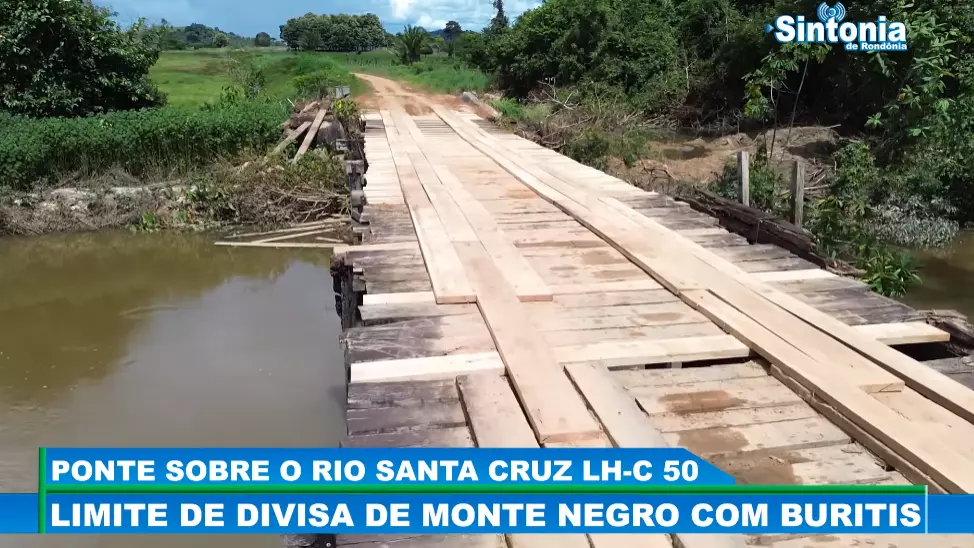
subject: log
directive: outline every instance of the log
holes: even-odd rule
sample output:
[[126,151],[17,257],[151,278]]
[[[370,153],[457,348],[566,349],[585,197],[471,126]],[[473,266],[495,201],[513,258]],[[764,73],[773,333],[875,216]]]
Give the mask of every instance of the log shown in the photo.
[[924,319],[928,323],[950,334],[950,341],[952,345],[960,347],[967,353],[974,352],[974,328],[963,314],[952,310],[930,310],[928,311],[918,312]]
[[820,267],[828,268],[837,274],[855,276],[862,272],[843,262],[830,260],[820,253],[810,233],[793,224],[761,210],[745,206],[734,201],[701,189],[694,189],[677,199],[685,202],[695,210],[708,214],[718,219],[724,228],[747,238],[753,243],[767,243],[783,248]]
[[344,127],[336,120],[324,121],[318,131],[316,141],[319,145],[326,142],[332,149],[336,148],[336,144],[338,140],[342,140],[347,138],[347,134]]

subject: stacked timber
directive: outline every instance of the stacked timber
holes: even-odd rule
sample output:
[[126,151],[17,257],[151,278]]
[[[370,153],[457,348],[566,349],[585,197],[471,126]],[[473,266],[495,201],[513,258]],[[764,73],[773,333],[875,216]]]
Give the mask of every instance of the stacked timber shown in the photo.
[[350,156],[352,160],[364,161],[364,142],[362,135],[364,127],[360,119],[352,120],[339,118],[336,106],[339,104],[326,98],[305,103],[300,103],[294,107],[292,115],[281,127],[285,131],[282,141],[272,150],[271,154],[285,154],[292,143],[298,143],[298,149],[291,161],[296,162],[311,149],[323,148]]

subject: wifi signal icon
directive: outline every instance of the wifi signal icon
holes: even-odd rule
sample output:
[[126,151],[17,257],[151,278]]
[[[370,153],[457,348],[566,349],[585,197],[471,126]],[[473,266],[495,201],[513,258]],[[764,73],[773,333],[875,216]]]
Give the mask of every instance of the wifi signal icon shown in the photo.
[[827,22],[831,19],[834,19],[836,23],[842,22],[846,15],[846,9],[842,3],[838,2],[832,7],[828,6],[828,3],[822,2],[817,9],[817,14],[822,23]]

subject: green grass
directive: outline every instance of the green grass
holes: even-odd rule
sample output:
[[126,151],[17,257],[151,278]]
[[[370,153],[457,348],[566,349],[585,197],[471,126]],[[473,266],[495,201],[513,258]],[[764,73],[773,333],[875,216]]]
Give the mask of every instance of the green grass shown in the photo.
[[332,53],[324,54],[339,62],[348,71],[365,73],[388,77],[408,83],[433,92],[456,93],[463,91],[485,91],[489,84],[487,75],[443,54],[427,55],[419,62],[409,66],[400,64],[394,53],[388,50],[358,53]]
[[202,49],[194,51],[183,51],[163,52],[155,66],[150,70],[150,76],[160,89],[168,95],[168,105],[178,107],[196,107],[203,103],[219,99],[224,87],[232,83],[227,70],[227,54],[225,50]]
[[293,84],[294,77],[318,73],[323,74],[336,85],[351,86],[353,94],[364,92],[367,88],[327,54],[294,53],[283,50],[269,50],[255,48],[242,50],[218,49],[205,49],[190,51],[168,51],[161,54],[159,60],[150,73],[151,78],[168,97],[168,106],[180,108],[196,108],[204,103],[218,101],[225,87],[234,83],[229,73],[231,55],[238,59],[246,59],[263,69],[267,80],[262,94],[273,99],[295,98],[297,94]]

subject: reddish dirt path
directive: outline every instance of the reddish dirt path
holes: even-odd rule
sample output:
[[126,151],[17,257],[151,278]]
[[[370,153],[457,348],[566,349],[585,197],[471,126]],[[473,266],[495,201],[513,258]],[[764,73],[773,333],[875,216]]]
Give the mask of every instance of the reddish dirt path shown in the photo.
[[374,109],[385,108],[387,98],[394,98],[399,101],[410,115],[417,116],[432,114],[432,110],[419,97],[423,97],[427,101],[432,101],[454,110],[476,111],[471,107],[453,95],[434,94],[416,90],[406,85],[396,81],[378,76],[360,73],[354,73],[355,76],[368,83],[373,89],[372,95],[362,97],[358,101],[361,106]]

